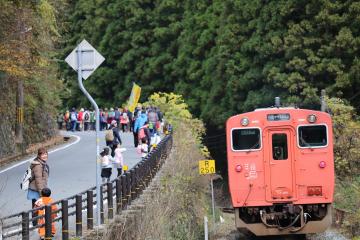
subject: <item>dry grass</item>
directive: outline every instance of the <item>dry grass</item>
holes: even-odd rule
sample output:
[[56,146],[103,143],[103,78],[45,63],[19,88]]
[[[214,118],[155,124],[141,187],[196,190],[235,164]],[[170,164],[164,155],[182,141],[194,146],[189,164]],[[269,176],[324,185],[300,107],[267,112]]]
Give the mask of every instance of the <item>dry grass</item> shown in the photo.
[[203,217],[207,212],[207,203],[205,193],[207,189],[208,185],[207,179],[198,175],[198,161],[203,158],[196,142],[190,131],[184,126],[179,126],[174,136],[174,142],[171,154],[168,158],[160,173],[156,184],[152,186],[151,193],[145,202],[140,214],[135,214],[121,217],[121,219],[115,220],[108,229],[104,239],[150,239],[158,240],[183,239],[203,239]]

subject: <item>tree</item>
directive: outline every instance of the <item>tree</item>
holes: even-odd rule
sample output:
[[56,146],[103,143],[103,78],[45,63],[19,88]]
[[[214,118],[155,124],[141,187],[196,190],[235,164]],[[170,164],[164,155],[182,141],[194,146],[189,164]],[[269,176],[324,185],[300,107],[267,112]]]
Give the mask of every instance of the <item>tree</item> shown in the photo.
[[0,130],[4,137],[0,144],[0,156],[2,157],[14,153],[14,137],[13,133],[16,120],[15,102],[16,84],[21,81],[24,83],[24,147],[26,148],[29,144],[38,142],[55,135],[55,125],[51,120],[56,113],[56,109],[60,104],[57,93],[61,88],[61,83],[57,77],[57,64],[52,60],[55,50],[54,45],[58,35],[56,21],[56,13],[54,8],[55,4],[61,9],[63,1],[42,0],[38,2],[28,1],[20,1],[0,0],[1,7],[0,15],[0,86],[2,107],[0,109]]

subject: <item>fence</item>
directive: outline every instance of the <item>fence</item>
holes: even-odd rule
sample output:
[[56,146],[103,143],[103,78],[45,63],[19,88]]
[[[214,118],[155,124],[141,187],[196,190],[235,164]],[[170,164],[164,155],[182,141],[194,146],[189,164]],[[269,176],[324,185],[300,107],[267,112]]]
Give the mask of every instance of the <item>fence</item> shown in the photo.
[[[75,215],[75,236],[82,236],[84,224],[83,223],[83,210],[86,210],[86,229],[93,229],[94,223],[94,214],[93,209],[96,204],[96,186],[87,190],[68,198],[60,200],[49,205],[23,212],[11,215],[0,219],[1,228],[0,229],[0,240],[9,238],[14,236],[21,235],[22,239],[27,240],[30,238],[30,231],[35,230],[41,227],[45,227],[45,239],[51,239],[51,226],[52,222],[61,222],[61,235],[63,240],[69,239],[69,216]],[[112,181],[101,185],[100,197],[101,201],[100,208],[101,224],[104,223],[106,215],[108,219],[112,219],[115,213],[119,214],[131,204],[131,201],[138,197],[147,186],[166,159],[172,147],[172,134],[165,136],[161,141],[142,161],[138,163],[131,169]],[[46,219],[44,224],[29,225],[33,222],[39,222],[38,219]],[[34,214],[39,210],[45,210],[45,214],[37,216]],[[57,211],[52,211],[52,205],[57,206]],[[105,199],[107,203],[106,214],[104,209]],[[53,214],[57,216],[52,219]]]

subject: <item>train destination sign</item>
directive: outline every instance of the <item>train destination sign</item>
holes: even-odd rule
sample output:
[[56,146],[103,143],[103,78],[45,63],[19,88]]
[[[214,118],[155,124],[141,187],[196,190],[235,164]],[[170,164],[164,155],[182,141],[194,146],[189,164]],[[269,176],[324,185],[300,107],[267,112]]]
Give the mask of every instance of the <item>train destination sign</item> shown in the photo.
[[268,114],[267,116],[267,120],[270,121],[281,121],[290,120],[290,114]]
[[199,174],[202,175],[210,174],[215,173],[215,160],[200,160],[199,163]]

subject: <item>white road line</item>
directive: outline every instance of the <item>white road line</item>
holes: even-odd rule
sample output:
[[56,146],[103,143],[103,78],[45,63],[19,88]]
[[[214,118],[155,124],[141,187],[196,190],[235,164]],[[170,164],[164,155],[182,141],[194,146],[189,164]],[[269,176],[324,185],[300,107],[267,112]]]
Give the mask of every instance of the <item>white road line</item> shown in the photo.
[[[70,134],[71,137],[75,137],[77,139],[74,142],[61,147],[55,149],[48,152],[50,154],[67,148],[79,142],[81,139],[80,137],[76,135],[72,135]],[[34,159],[34,157],[31,157],[21,162],[7,168],[1,171],[0,170],[0,174],[4,173],[5,172],[21,165],[30,161]]]

